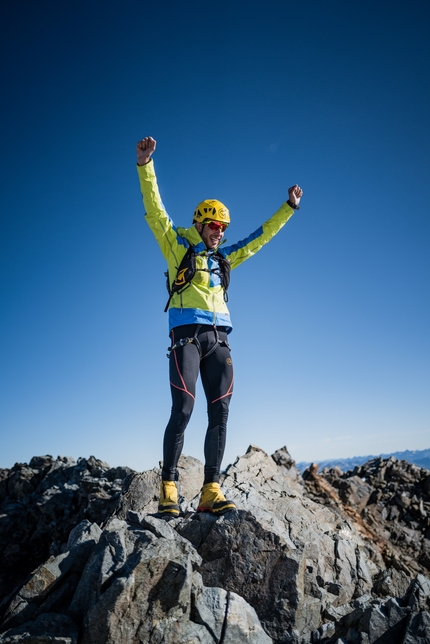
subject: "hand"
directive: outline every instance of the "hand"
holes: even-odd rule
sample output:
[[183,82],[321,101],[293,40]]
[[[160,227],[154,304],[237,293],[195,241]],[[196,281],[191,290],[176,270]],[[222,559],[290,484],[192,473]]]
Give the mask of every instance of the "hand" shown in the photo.
[[152,155],[156,148],[156,141],[151,137],[146,137],[137,143],[136,147],[137,161],[137,165],[141,166],[147,164],[150,160]]
[[289,199],[294,205],[299,205],[301,197],[302,197],[303,193],[302,189],[296,184],[288,189]]

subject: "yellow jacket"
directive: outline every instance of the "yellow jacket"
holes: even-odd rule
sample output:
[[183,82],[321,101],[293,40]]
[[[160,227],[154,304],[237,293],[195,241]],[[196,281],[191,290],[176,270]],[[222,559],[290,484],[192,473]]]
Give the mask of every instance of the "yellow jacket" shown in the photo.
[[[172,285],[181,261],[190,245],[194,247],[196,254],[196,268],[213,270],[219,266],[213,250],[208,250],[194,225],[188,228],[176,228],[164,208],[159,192],[152,159],[147,165],[137,166],[144,206],[146,211],[145,218],[155,237],[167,262],[170,286]],[[230,316],[224,297],[224,292],[218,275],[204,271],[197,270],[189,288],[180,293],[174,294],[169,304],[169,331],[178,326],[189,324],[206,324],[226,327],[229,332],[232,328]],[[232,245],[218,247],[218,251],[229,261],[232,270],[251,257],[276,235],[295,211],[285,202],[276,213],[254,232],[244,239]]]

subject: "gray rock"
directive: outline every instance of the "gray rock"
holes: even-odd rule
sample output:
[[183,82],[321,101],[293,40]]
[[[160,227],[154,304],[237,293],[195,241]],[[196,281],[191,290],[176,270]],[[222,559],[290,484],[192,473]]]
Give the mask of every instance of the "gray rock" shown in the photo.
[[[201,559],[188,541],[177,534],[166,524],[167,531],[159,529],[163,522],[148,516],[151,527],[157,527],[158,537],[150,531],[151,539],[135,539],[133,550],[123,547],[122,552],[126,559],[121,567],[114,570],[109,569],[110,576],[104,583],[99,579],[96,583],[95,594],[88,594],[85,599],[84,623],[82,644],[125,644],[134,641],[169,644],[190,641],[210,644],[220,641],[219,637],[223,634],[225,644],[247,641],[257,644],[267,644],[272,641],[264,632],[255,612],[241,597],[218,588],[208,589],[203,587],[201,576],[195,569],[201,564]],[[109,549],[110,539],[103,533],[87,571],[83,575],[84,583],[94,591],[94,576],[89,576],[96,563],[100,572],[105,567],[106,553]],[[123,533],[123,542],[126,527],[117,520],[108,529]]]
[[240,642],[248,642],[252,644],[269,644],[273,641],[264,631],[261,626],[256,613],[239,595],[219,588],[206,588],[201,593],[196,602],[195,609],[195,618],[198,623],[204,625],[212,636],[214,642],[223,642],[223,644],[236,644]]
[[12,599],[6,611],[3,626],[15,626],[35,617],[38,612],[38,605],[48,594],[54,590],[63,576],[70,571],[75,561],[73,556],[68,552],[56,557],[52,557],[46,562],[37,568],[20,590]]
[[[123,489],[114,513],[117,517],[123,520],[127,518],[127,512],[131,511],[142,514],[156,514],[158,510],[159,494],[161,478],[161,469],[156,468],[139,474],[135,473],[129,475],[125,481]],[[183,513],[194,510],[190,505],[190,501],[199,494],[203,484],[204,474],[203,464],[196,458],[181,455],[178,465],[179,480],[177,484],[180,497],[180,508]]]
[[420,611],[412,616],[408,624],[402,644],[428,644],[430,641],[430,614],[426,611]]
[[97,524],[89,522],[88,520],[84,520],[73,528],[70,532],[66,548],[69,550],[83,544],[88,544],[90,547],[98,542],[102,531]]
[[[348,515],[376,554],[381,553],[387,567],[393,567],[403,571],[410,579],[418,573],[427,575],[430,571],[430,550],[427,531],[430,508],[427,491],[429,478],[428,471],[413,464],[390,457],[386,459],[382,458],[375,458],[349,472],[343,473],[337,468],[324,469],[318,477],[304,473],[306,490],[312,500],[337,508],[341,515]],[[325,491],[321,489],[325,483]]]
[[329,621],[323,624],[315,631],[314,630],[311,637],[311,641],[313,644],[334,636],[335,634],[336,627],[334,622]]
[[[73,583],[78,579],[77,575],[81,573],[93,547],[100,537],[101,531],[97,525],[84,521],[71,532],[68,543],[70,550],[55,557],[51,557],[31,574],[15,596],[13,596],[6,610],[3,622],[4,626],[15,626],[35,617],[37,614],[50,612],[55,605],[62,606],[74,591]],[[70,577],[71,573],[76,573],[72,579],[68,579],[66,584],[62,585],[66,577]],[[61,590],[53,595],[61,584]],[[47,595],[50,595],[50,600],[46,601]]]
[[303,498],[301,486],[292,485],[290,479],[284,476],[275,461],[262,450],[251,446],[246,454],[227,469],[223,482],[226,495],[241,509],[218,518],[196,515],[185,519],[175,528],[196,547],[203,560],[200,569],[206,586],[218,586],[239,594],[255,609],[267,633],[276,641],[294,641],[296,631],[304,638],[321,626],[323,611],[327,605],[340,605],[371,589],[373,564],[367,560],[362,539],[349,524],[331,511]]
[[110,578],[116,574],[125,564],[129,555],[134,551],[137,542],[151,542],[151,535],[142,530],[129,527],[126,522],[113,518],[108,524],[92,551],[75,592],[73,599],[67,613],[76,619],[80,619],[98,600],[103,588],[109,583]]
[[[2,518],[0,530],[0,603],[7,600],[8,595],[25,582],[29,575],[50,556],[56,557],[67,550],[67,541],[71,530],[83,520],[102,525],[111,513],[120,490],[118,481],[110,483],[108,479],[110,471],[109,466],[93,457],[76,462],[69,457],[44,456],[31,459],[30,465],[17,464],[10,470],[0,470],[0,514]],[[92,479],[94,484],[91,490],[86,489],[83,480]],[[117,468],[111,475],[118,475],[121,468]]]
[[156,514],[158,507],[160,480],[160,471],[157,467],[153,469],[139,474],[136,473],[129,475],[124,482],[123,489],[114,512],[115,516],[122,520],[126,519],[128,511],[149,514]]
[[[108,585],[98,582],[95,593],[89,599],[84,619],[84,629],[83,644],[113,643],[117,644],[135,641],[160,641],[153,634],[154,624],[158,622],[158,629],[163,631],[162,624],[166,625],[173,621],[188,621],[191,609],[191,597],[193,589],[193,567],[199,563],[200,559],[189,543],[182,539],[172,540],[160,538],[153,541],[136,541],[136,547],[129,555],[124,565],[113,574]],[[104,542],[103,535],[98,546]]]
[[401,644],[403,635],[411,611],[409,607],[401,606],[396,599],[390,598],[384,601],[378,600],[374,600],[363,604],[342,618],[339,622],[336,630],[337,634],[346,638],[347,642],[360,642],[361,635],[365,635],[364,640],[372,644],[376,642],[383,644]]
[[[299,590],[297,586],[297,574],[300,564],[294,553],[283,552],[280,542],[273,533],[264,530],[249,512],[240,511],[231,513],[211,522],[203,515],[202,531],[199,535],[200,544],[197,549],[203,560],[200,568],[205,586],[217,586],[237,593],[253,606],[259,615],[260,620],[270,623],[272,629],[281,630],[289,627],[299,603]],[[197,534],[193,530],[189,532],[188,527],[194,528],[194,524],[201,523],[199,514],[197,519],[186,522],[180,530],[182,535],[191,539]],[[283,605],[280,610],[273,609],[276,603]],[[204,539],[205,531],[211,524],[210,531]]]
[[409,595],[408,605],[412,608],[413,611],[426,610],[430,605],[430,580],[419,573],[411,583],[406,594]]
[[188,501],[192,499],[199,494],[203,485],[204,477],[204,467],[202,462],[193,457],[181,455],[178,465],[179,480],[180,486],[180,493]]
[[46,613],[40,615],[36,620],[26,623],[18,627],[10,629],[0,635],[0,644],[16,644],[20,643],[31,644],[78,644],[79,627],[69,617],[53,613]]
[[294,461],[288,451],[286,446],[285,446],[275,451],[271,458],[274,460],[278,467],[279,472],[288,479],[291,486],[296,487],[298,486],[300,491],[302,492],[303,484],[303,480],[300,472],[296,466]]
[[372,590],[375,594],[381,597],[386,597],[390,596],[399,598],[404,596],[406,593],[410,584],[410,578],[402,571],[397,570],[394,568],[390,568],[380,572],[375,578]]
[[[282,644],[344,643],[351,644],[423,644],[428,636],[429,623],[430,581],[422,574],[410,576],[426,559],[428,546],[423,529],[430,515],[428,496],[428,473],[424,476],[420,468],[407,467],[393,459],[375,459],[347,476],[333,470],[322,476],[311,470],[305,484],[299,479],[294,463],[285,447],[270,456],[254,445],[222,475],[223,491],[239,508],[222,516],[195,513],[204,469],[198,461],[184,456],[180,463],[182,517],[166,521],[157,516],[160,470],[136,474],[125,468],[113,468],[93,457],[76,462],[67,457],[39,457],[0,473],[0,543],[22,568],[16,577],[10,564],[0,575],[0,588],[10,588],[0,607],[0,642],[46,642],[92,644],[144,642],[151,644],[260,642]],[[21,548],[26,549],[32,529],[35,544],[44,544],[37,552],[37,558],[47,555],[26,573]],[[33,513],[20,541],[14,535],[24,516],[24,506]]]
[[[153,534],[157,537],[161,537],[173,540],[178,537],[177,533],[173,529],[169,523],[175,523],[175,521],[167,522],[166,520],[149,515],[138,515],[139,521],[139,525]],[[128,513],[126,518],[130,519],[129,518],[130,513]]]

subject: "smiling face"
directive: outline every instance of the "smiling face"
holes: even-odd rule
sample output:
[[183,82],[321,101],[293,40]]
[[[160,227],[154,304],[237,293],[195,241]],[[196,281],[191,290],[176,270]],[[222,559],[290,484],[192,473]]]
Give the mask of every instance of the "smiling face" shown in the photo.
[[223,238],[225,229],[223,224],[219,224],[217,227],[218,222],[212,222],[209,224],[203,224],[199,223],[195,224],[196,228],[200,235],[203,241],[208,249],[213,249],[218,247],[221,242]]

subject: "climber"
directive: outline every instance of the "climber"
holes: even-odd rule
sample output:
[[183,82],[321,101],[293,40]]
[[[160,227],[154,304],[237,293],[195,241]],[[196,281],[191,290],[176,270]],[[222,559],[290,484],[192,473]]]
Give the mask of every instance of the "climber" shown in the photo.
[[177,466],[184,442],[184,433],[194,407],[196,382],[200,373],[207,402],[208,424],[204,446],[204,480],[197,511],[222,514],[235,508],[235,504],[224,497],[219,484],[221,464],[225,448],[228,411],[233,389],[233,368],[228,337],[232,329],[227,303],[227,291],[230,278],[230,272],[261,249],[284,225],[298,208],[303,191],[297,184],[288,189],[289,198],[272,217],[248,237],[232,245],[220,246],[230,221],[229,210],[218,200],[205,200],[198,205],[193,215],[192,225],[188,228],[176,228],[165,210],[159,194],[152,158],[157,142],[151,137],[146,137],[137,143],[137,167],[145,211],[145,218],[155,237],[167,262],[169,299],[167,306],[171,344],[169,351],[169,367],[172,403],[171,415],[164,434],[162,475],[158,512],[165,517],[179,516],[178,491],[176,483],[178,479]]

